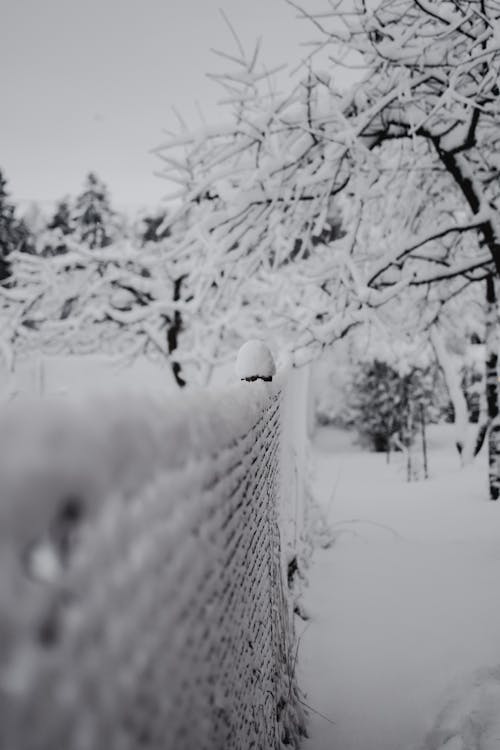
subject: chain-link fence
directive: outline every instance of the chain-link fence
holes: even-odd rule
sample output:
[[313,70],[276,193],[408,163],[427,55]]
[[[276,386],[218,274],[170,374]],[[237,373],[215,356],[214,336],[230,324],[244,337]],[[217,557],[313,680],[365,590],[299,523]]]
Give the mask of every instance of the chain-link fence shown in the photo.
[[12,405],[0,418],[0,673],[0,747],[4,750],[211,750],[298,747],[303,726],[294,677],[295,651],[278,526],[280,486],[280,391],[273,385],[243,384],[222,395],[184,401],[181,407],[139,398],[100,400],[74,407]]

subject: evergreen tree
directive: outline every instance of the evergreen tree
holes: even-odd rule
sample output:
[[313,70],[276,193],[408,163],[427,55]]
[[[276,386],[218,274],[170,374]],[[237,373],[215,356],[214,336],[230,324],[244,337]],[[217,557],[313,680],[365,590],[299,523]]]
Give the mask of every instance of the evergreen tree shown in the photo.
[[0,283],[9,278],[11,274],[9,259],[10,254],[15,251],[33,252],[34,248],[31,236],[27,226],[23,220],[16,217],[14,204],[9,201],[9,195],[7,191],[7,182],[3,174],[2,170],[0,170]]
[[68,198],[65,198],[58,203],[54,214],[47,226],[49,230],[58,230],[65,236],[73,232],[74,230],[74,226],[71,214],[71,209]]
[[47,229],[49,233],[48,238],[44,246],[43,251],[43,255],[56,255],[66,253],[68,249],[66,238],[75,231],[75,224],[72,217],[72,211],[69,199],[64,198],[57,204],[55,212],[47,225]]
[[404,372],[400,372],[386,362],[375,359],[374,361],[362,363],[354,377],[352,391],[345,418],[346,423],[357,430],[362,444],[367,446],[378,452],[388,452],[392,446],[400,449],[409,447],[419,426],[419,421],[423,412],[426,422],[436,419],[435,397],[437,372],[435,367],[410,367]]
[[115,215],[111,207],[107,190],[104,183],[92,172],[87,175],[83,192],[77,197],[73,216],[77,238],[91,249],[105,247],[112,243]]
[[162,228],[168,214],[164,211],[160,211],[154,214],[146,215],[142,220],[142,225],[140,234],[140,238],[143,245],[149,242],[158,242],[170,236],[170,227]]

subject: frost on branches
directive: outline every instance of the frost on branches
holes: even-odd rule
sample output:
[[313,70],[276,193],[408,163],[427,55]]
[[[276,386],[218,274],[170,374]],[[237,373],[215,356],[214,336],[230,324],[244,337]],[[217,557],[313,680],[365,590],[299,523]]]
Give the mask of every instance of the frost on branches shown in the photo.
[[[350,208],[351,238],[335,244],[313,264],[302,283],[296,274],[293,281],[304,291],[317,270],[329,288],[333,280],[348,287],[361,303],[376,302],[381,287],[393,282],[392,276],[406,258],[429,254],[430,262],[438,262],[430,275],[425,261],[425,276],[461,276],[491,263],[500,268],[495,181],[498,171],[497,142],[500,113],[496,80],[500,61],[497,26],[498,2],[443,3],[384,0],[371,9],[363,3],[340,3],[315,17],[299,10],[321,36],[316,46],[326,46],[334,62],[349,65],[355,58],[367,73],[347,94],[338,89],[334,75],[314,71],[314,54],[304,75],[289,92],[281,94],[269,86],[269,76],[258,67],[256,56],[245,56],[243,49],[231,57],[235,68],[219,79],[226,93],[225,102],[232,110],[227,123],[174,137],[157,150],[165,162],[165,176],[175,181],[186,204],[197,206],[197,220],[185,243],[201,247],[212,259],[217,273],[238,261],[243,276],[252,277],[258,270],[271,286],[279,283],[273,271],[309,256],[316,240],[328,243],[328,230],[334,198],[342,192]],[[416,237],[407,215],[391,229],[388,247],[375,247],[375,258],[367,265],[358,255],[356,224],[374,187],[380,188],[387,170],[399,176],[394,191],[408,178],[417,197],[428,196],[429,179],[442,190],[436,200],[428,201],[427,217]],[[440,239],[456,242],[466,232],[471,239],[451,267],[438,268],[443,252]],[[331,312],[345,311],[337,289],[333,288],[335,301],[324,299],[329,321],[315,317],[309,321],[321,341],[326,327],[334,329]],[[379,234],[385,238],[388,229],[381,226]],[[484,251],[477,250],[478,238]],[[177,157],[182,146],[185,156]]]
[[[187,317],[196,311],[193,296],[189,299],[182,282],[187,278],[185,267],[162,248],[154,246],[140,247],[125,242],[104,248],[87,249],[74,243],[65,253],[52,256],[38,256],[16,253],[11,256],[15,284],[0,287],[0,309],[3,321],[2,344],[12,365],[16,355],[36,350],[51,354],[69,353],[80,354],[100,352],[119,356],[126,361],[145,355],[169,365],[181,386],[181,363],[176,355],[183,314]],[[196,348],[196,329],[190,332],[192,346]],[[185,355],[182,365],[196,356],[194,351]]]
[[[500,71],[500,2],[496,0],[381,0],[376,3],[342,0],[314,12],[289,0],[313,34],[311,53],[287,92],[280,91],[254,54],[247,55],[236,37],[236,51],[227,57],[228,72],[218,76],[229,113],[224,123],[173,136],[158,148],[166,176],[176,184],[176,193],[197,217],[183,243],[208,260],[221,297],[248,309],[265,288],[272,299],[272,317],[277,327],[291,329],[298,348],[324,347],[366,318],[367,310],[379,307],[411,286],[435,297],[440,307],[468,286],[500,271],[499,209],[498,178],[499,174],[500,102],[497,79]],[[360,81],[346,92],[338,84],[340,66],[359,68]],[[341,209],[343,237],[331,232],[335,211]]]

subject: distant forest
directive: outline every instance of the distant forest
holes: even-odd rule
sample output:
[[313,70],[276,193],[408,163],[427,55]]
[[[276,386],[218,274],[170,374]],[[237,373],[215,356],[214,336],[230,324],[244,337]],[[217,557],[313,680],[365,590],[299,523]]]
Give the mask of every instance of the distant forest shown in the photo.
[[127,238],[140,246],[148,242],[158,242],[167,237],[170,231],[164,227],[167,214],[166,210],[143,211],[132,217],[114,209],[106,184],[93,172],[89,172],[84,181],[81,192],[75,196],[65,196],[59,200],[51,212],[44,213],[35,202],[22,213],[10,196],[7,178],[0,167],[0,280],[4,281],[12,275],[9,259],[14,251],[44,256],[53,256],[67,253],[72,245],[77,244],[91,249],[107,247],[118,240]]

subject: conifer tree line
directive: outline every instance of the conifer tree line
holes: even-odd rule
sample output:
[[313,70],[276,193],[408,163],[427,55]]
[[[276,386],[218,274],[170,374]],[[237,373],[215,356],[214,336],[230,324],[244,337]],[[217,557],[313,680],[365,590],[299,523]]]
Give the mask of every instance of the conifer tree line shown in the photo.
[[9,257],[13,251],[18,250],[25,252],[34,252],[34,241],[28,228],[25,221],[17,216],[14,204],[10,201],[7,186],[7,182],[1,170],[0,171],[0,281],[7,279],[10,275]]
[[74,197],[66,196],[60,199],[52,211],[44,217],[36,207],[23,216],[10,195],[7,178],[4,172],[0,167],[0,282],[5,282],[12,277],[10,258],[15,251],[48,257],[66,254],[74,244],[91,250],[105,248],[116,241],[126,237],[142,245],[148,242],[157,242],[169,235],[167,230],[161,229],[167,213],[162,210],[131,219],[114,209],[107,187],[95,172],[89,172],[84,181],[81,192]]
[[[182,225],[172,225],[170,214],[165,209],[139,210],[131,216],[114,209],[106,184],[93,172],[88,173],[79,194],[61,199],[46,216],[35,203],[23,214],[10,195],[4,173],[0,170],[0,315],[3,324],[0,339],[0,362],[13,374],[17,358],[30,354],[107,354],[121,356],[126,362],[141,356],[154,358],[170,367],[176,384],[181,387],[187,383],[178,356],[180,339],[184,338],[193,295],[187,280],[192,264],[190,258],[179,258],[172,250],[174,235],[182,231]],[[192,342],[187,340],[186,347],[189,354]]]

